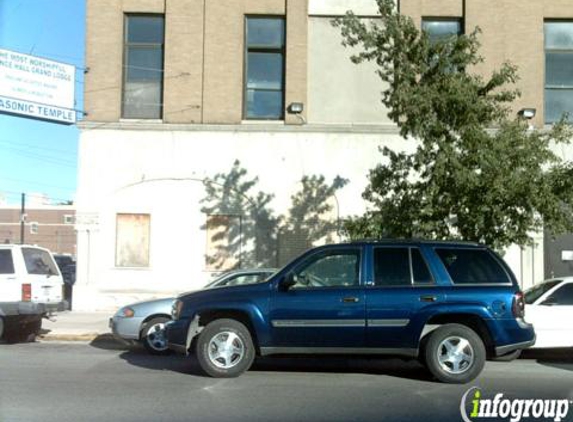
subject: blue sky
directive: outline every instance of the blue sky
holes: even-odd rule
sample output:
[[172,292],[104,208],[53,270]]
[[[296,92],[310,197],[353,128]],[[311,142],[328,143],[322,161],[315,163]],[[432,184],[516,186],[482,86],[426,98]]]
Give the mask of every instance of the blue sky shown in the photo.
[[[19,203],[21,193],[40,193],[48,195],[54,203],[75,199],[77,172],[77,152],[79,133],[77,127],[39,121],[22,117],[16,117],[0,113],[0,195],[11,204]],[[76,109],[83,109],[84,32],[85,22],[85,0],[0,0],[0,48],[71,64],[76,66]]]

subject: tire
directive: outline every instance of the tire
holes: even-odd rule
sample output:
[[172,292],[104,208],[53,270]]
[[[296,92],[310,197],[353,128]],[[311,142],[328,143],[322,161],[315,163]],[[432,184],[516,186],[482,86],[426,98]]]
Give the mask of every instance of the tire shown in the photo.
[[493,357],[489,360],[500,362],[510,362],[520,357],[522,350],[515,350],[515,351],[499,356]]
[[485,364],[486,352],[484,344],[480,337],[469,327],[459,324],[447,324],[431,332],[424,351],[425,362],[428,369],[439,381],[446,383],[464,384],[476,378],[481,372]]
[[150,354],[157,355],[165,355],[171,353],[167,346],[167,340],[165,336],[165,324],[171,319],[166,317],[156,317],[145,323],[141,331],[140,339],[143,345]]
[[217,378],[230,378],[239,376],[250,368],[255,358],[255,349],[250,332],[246,326],[240,322],[232,319],[219,319],[211,322],[202,330],[196,343],[196,358],[201,368],[207,375]]

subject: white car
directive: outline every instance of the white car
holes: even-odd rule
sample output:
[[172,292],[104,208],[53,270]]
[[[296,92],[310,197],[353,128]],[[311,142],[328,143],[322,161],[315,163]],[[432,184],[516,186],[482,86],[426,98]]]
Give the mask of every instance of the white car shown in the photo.
[[533,324],[537,337],[534,348],[550,348],[573,347],[573,277],[565,277],[547,280],[530,288],[525,291],[525,318],[528,322]]

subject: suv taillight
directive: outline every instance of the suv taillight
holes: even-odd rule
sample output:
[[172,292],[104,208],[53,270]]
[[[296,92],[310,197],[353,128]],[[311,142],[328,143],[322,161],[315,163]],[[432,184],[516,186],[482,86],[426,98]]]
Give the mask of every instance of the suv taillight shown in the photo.
[[32,288],[31,284],[22,284],[22,301],[26,301],[27,302],[31,301],[32,297]]
[[514,317],[517,318],[523,318],[525,314],[525,305],[524,296],[523,292],[519,291],[519,292],[515,293],[513,298],[512,311]]

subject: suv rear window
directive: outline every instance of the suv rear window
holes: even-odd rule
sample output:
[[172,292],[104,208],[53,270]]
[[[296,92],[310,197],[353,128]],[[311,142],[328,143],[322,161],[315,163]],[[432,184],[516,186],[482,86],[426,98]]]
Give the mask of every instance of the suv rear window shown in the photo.
[[490,251],[483,249],[435,248],[436,252],[449,274],[454,284],[502,284],[511,283],[511,280],[499,261],[494,256]]
[[32,248],[22,248],[22,251],[26,267],[28,274],[39,275],[55,275],[59,274],[57,269],[49,253],[43,250]]

